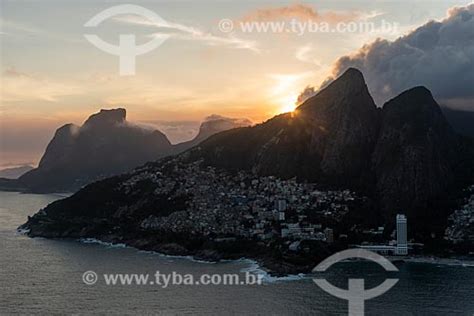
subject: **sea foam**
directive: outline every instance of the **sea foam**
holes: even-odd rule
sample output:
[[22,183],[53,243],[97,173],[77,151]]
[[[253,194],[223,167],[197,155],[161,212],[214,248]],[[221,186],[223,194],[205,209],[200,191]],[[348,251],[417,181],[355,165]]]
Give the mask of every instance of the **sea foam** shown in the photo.
[[237,261],[239,261],[248,264],[248,267],[242,268],[239,272],[247,272],[261,276],[264,283],[271,283],[289,281],[295,281],[305,279],[310,277],[303,273],[297,274],[293,274],[281,277],[272,276],[268,272],[263,269],[257,261],[250,259],[241,259]]

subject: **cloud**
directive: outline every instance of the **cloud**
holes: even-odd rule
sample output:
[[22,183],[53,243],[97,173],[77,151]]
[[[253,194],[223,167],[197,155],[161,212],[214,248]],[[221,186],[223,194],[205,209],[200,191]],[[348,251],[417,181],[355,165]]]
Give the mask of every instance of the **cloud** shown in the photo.
[[154,120],[150,120],[148,121],[142,121],[147,124],[150,124],[165,134],[168,138],[172,144],[178,143],[191,140],[198,134],[199,130],[200,122],[198,121],[176,121]]
[[[191,140],[198,135],[201,123],[210,122],[214,122],[223,129],[247,126],[254,124],[249,119],[243,118],[232,118],[215,114],[213,114],[204,118],[203,122],[195,121],[174,121],[156,120],[140,121],[141,125],[145,124],[163,132],[173,144]],[[226,128],[222,128],[223,125]]]
[[41,26],[8,20],[0,18],[0,24],[1,28],[0,35],[4,35],[16,37],[27,37],[28,40],[35,38],[38,40],[43,40],[47,38],[54,40],[58,40],[69,43],[79,44],[84,41],[73,38],[60,35],[59,33],[41,28]]
[[314,65],[319,68],[320,66],[321,68],[321,62],[317,59],[314,56],[313,51],[314,53],[314,48],[311,44],[307,44],[298,48],[295,54],[296,59],[302,62],[309,63]]
[[125,16],[114,19],[120,22],[124,23],[154,27],[159,30],[151,36],[161,37],[164,35],[170,36],[176,39],[202,42],[210,46],[216,46],[220,45],[238,49],[246,49],[260,54],[260,51],[256,41],[248,40],[240,38],[230,35],[226,37],[218,36],[208,32],[205,32],[195,27],[189,26],[182,24],[170,22],[155,22],[134,16]]
[[381,104],[406,89],[422,84],[431,90],[440,103],[461,107],[469,107],[474,110],[474,60],[474,3],[463,7],[457,7],[449,9],[447,18],[441,21],[430,21],[405,36],[401,37],[394,41],[379,39],[362,47],[355,54],[339,58],[335,64],[332,73],[332,77],[327,79],[322,85],[322,87],[345,71],[348,67],[355,67],[361,70],[365,77],[369,88],[377,104]]
[[315,88],[311,86],[306,86],[304,90],[298,95],[297,100],[297,105],[301,104],[308,99],[316,94],[317,92]]
[[82,89],[75,85],[60,81],[57,81],[40,77],[34,74],[30,74],[19,71],[14,68],[8,68],[3,72],[2,85],[3,85],[0,96],[0,100],[3,102],[12,102],[30,100],[40,100],[54,102],[58,101],[58,98],[62,96],[75,95],[82,94]]
[[347,11],[342,12],[334,11],[329,11],[319,12],[312,5],[301,3],[295,3],[287,6],[267,8],[258,9],[244,16],[242,20],[245,21],[273,21],[285,19],[297,19],[303,21],[325,22],[332,23],[345,22],[371,18],[380,15],[380,13],[372,12],[366,14],[356,11]]
[[241,127],[253,125],[252,121],[246,118],[232,118],[216,114],[212,114],[212,115],[206,117],[203,122],[219,121],[223,121],[228,122],[233,125],[235,125]]

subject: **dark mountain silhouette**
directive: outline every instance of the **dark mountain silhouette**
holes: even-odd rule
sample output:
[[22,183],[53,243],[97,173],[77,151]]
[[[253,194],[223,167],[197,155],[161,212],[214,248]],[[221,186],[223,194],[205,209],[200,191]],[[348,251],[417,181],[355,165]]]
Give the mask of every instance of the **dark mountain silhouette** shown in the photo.
[[434,200],[444,196],[454,184],[456,175],[454,170],[460,153],[461,139],[451,127],[428,89],[421,87],[416,87],[401,94],[384,105],[382,112],[382,121],[378,139],[373,155],[373,164],[377,181],[376,186],[386,218],[393,218],[397,212],[406,212],[410,219],[418,221],[427,220],[433,217],[434,209],[429,210]]
[[36,192],[47,192],[75,190],[92,181],[116,174],[128,171],[135,167],[148,161],[154,160],[167,154],[171,151],[172,146],[166,136],[157,130],[149,130],[129,124],[126,120],[126,109],[114,109],[112,110],[102,110],[98,113],[90,116],[81,127],[71,124],[67,124],[58,129],[41,159],[37,168],[25,174],[19,178],[19,182],[29,190]]
[[377,138],[379,113],[369,93],[361,73],[355,69],[350,69],[325,89],[299,106],[294,113],[288,113],[277,116],[255,127],[231,130],[212,137],[200,145],[201,150],[195,154],[202,155],[209,164],[230,169],[251,169],[263,175],[275,175],[285,178],[297,177],[329,184],[344,184],[349,182],[357,186],[365,187],[371,182],[370,169],[370,157]]
[[172,145],[166,136],[158,130],[134,125],[126,120],[126,109],[119,108],[110,110],[102,110],[98,113],[91,115],[80,127],[73,124],[67,124],[59,128],[48,145],[38,167],[22,175],[17,181],[6,179],[0,179],[0,188],[17,190],[21,189],[40,193],[70,191],[75,191],[84,185],[103,178],[129,171],[146,162],[153,161],[166,156],[184,151],[190,148],[215,133],[243,125],[243,121],[217,116],[211,116],[201,125],[200,132],[193,140],[176,145]]
[[465,111],[461,110],[453,109],[443,106],[442,109],[443,113],[451,125],[459,134],[474,138],[474,111]]
[[225,117],[214,114],[208,117],[203,121],[195,138],[191,140],[185,142],[179,143],[173,146],[173,153],[177,154],[195,146],[205,140],[211,136],[220,132],[240,127],[244,127],[252,125],[252,122],[247,119],[238,119]]
[[16,179],[18,178],[25,173],[35,168],[29,165],[23,165],[18,167],[7,168],[0,170],[0,178],[12,179]]

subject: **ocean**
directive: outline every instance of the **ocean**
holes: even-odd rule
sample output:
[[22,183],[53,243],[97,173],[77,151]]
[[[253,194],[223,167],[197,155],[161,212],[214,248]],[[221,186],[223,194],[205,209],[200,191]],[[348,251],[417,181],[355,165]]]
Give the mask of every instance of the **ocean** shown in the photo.
[[[25,222],[27,217],[63,195],[41,195],[0,191],[0,315],[34,314],[43,315],[67,314],[82,315],[155,315],[338,315],[347,315],[348,306],[347,301],[331,296],[318,287],[309,276],[291,276],[283,278],[274,278],[263,274],[263,284],[219,284],[197,285],[171,284],[166,287],[156,284],[136,285],[107,285],[103,274],[135,274],[154,275],[158,271],[164,275],[178,274],[195,276],[235,274],[243,276],[247,272],[264,273],[254,261],[244,259],[219,263],[210,263],[195,261],[188,258],[166,256],[155,253],[141,251],[121,245],[111,245],[90,240],[51,240],[40,238],[30,238],[16,231],[17,227]],[[398,283],[384,295],[365,301],[365,315],[474,315],[474,267],[470,266],[407,262],[397,265],[399,271],[387,273],[377,264],[357,261],[340,263],[330,269],[322,276],[335,285],[347,289],[347,278],[364,278],[366,288],[377,286],[387,277],[399,278]],[[83,279],[85,271],[92,271],[99,277],[95,284],[87,285]]]

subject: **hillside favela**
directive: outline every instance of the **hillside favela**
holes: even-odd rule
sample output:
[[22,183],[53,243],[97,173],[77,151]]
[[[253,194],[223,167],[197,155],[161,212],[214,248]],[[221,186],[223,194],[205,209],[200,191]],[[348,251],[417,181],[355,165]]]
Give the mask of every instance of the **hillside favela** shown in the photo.
[[202,1],[60,2],[59,1],[4,1],[0,3],[1,80],[0,101],[0,315],[459,315],[474,315],[474,3],[462,0],[430,1]]

